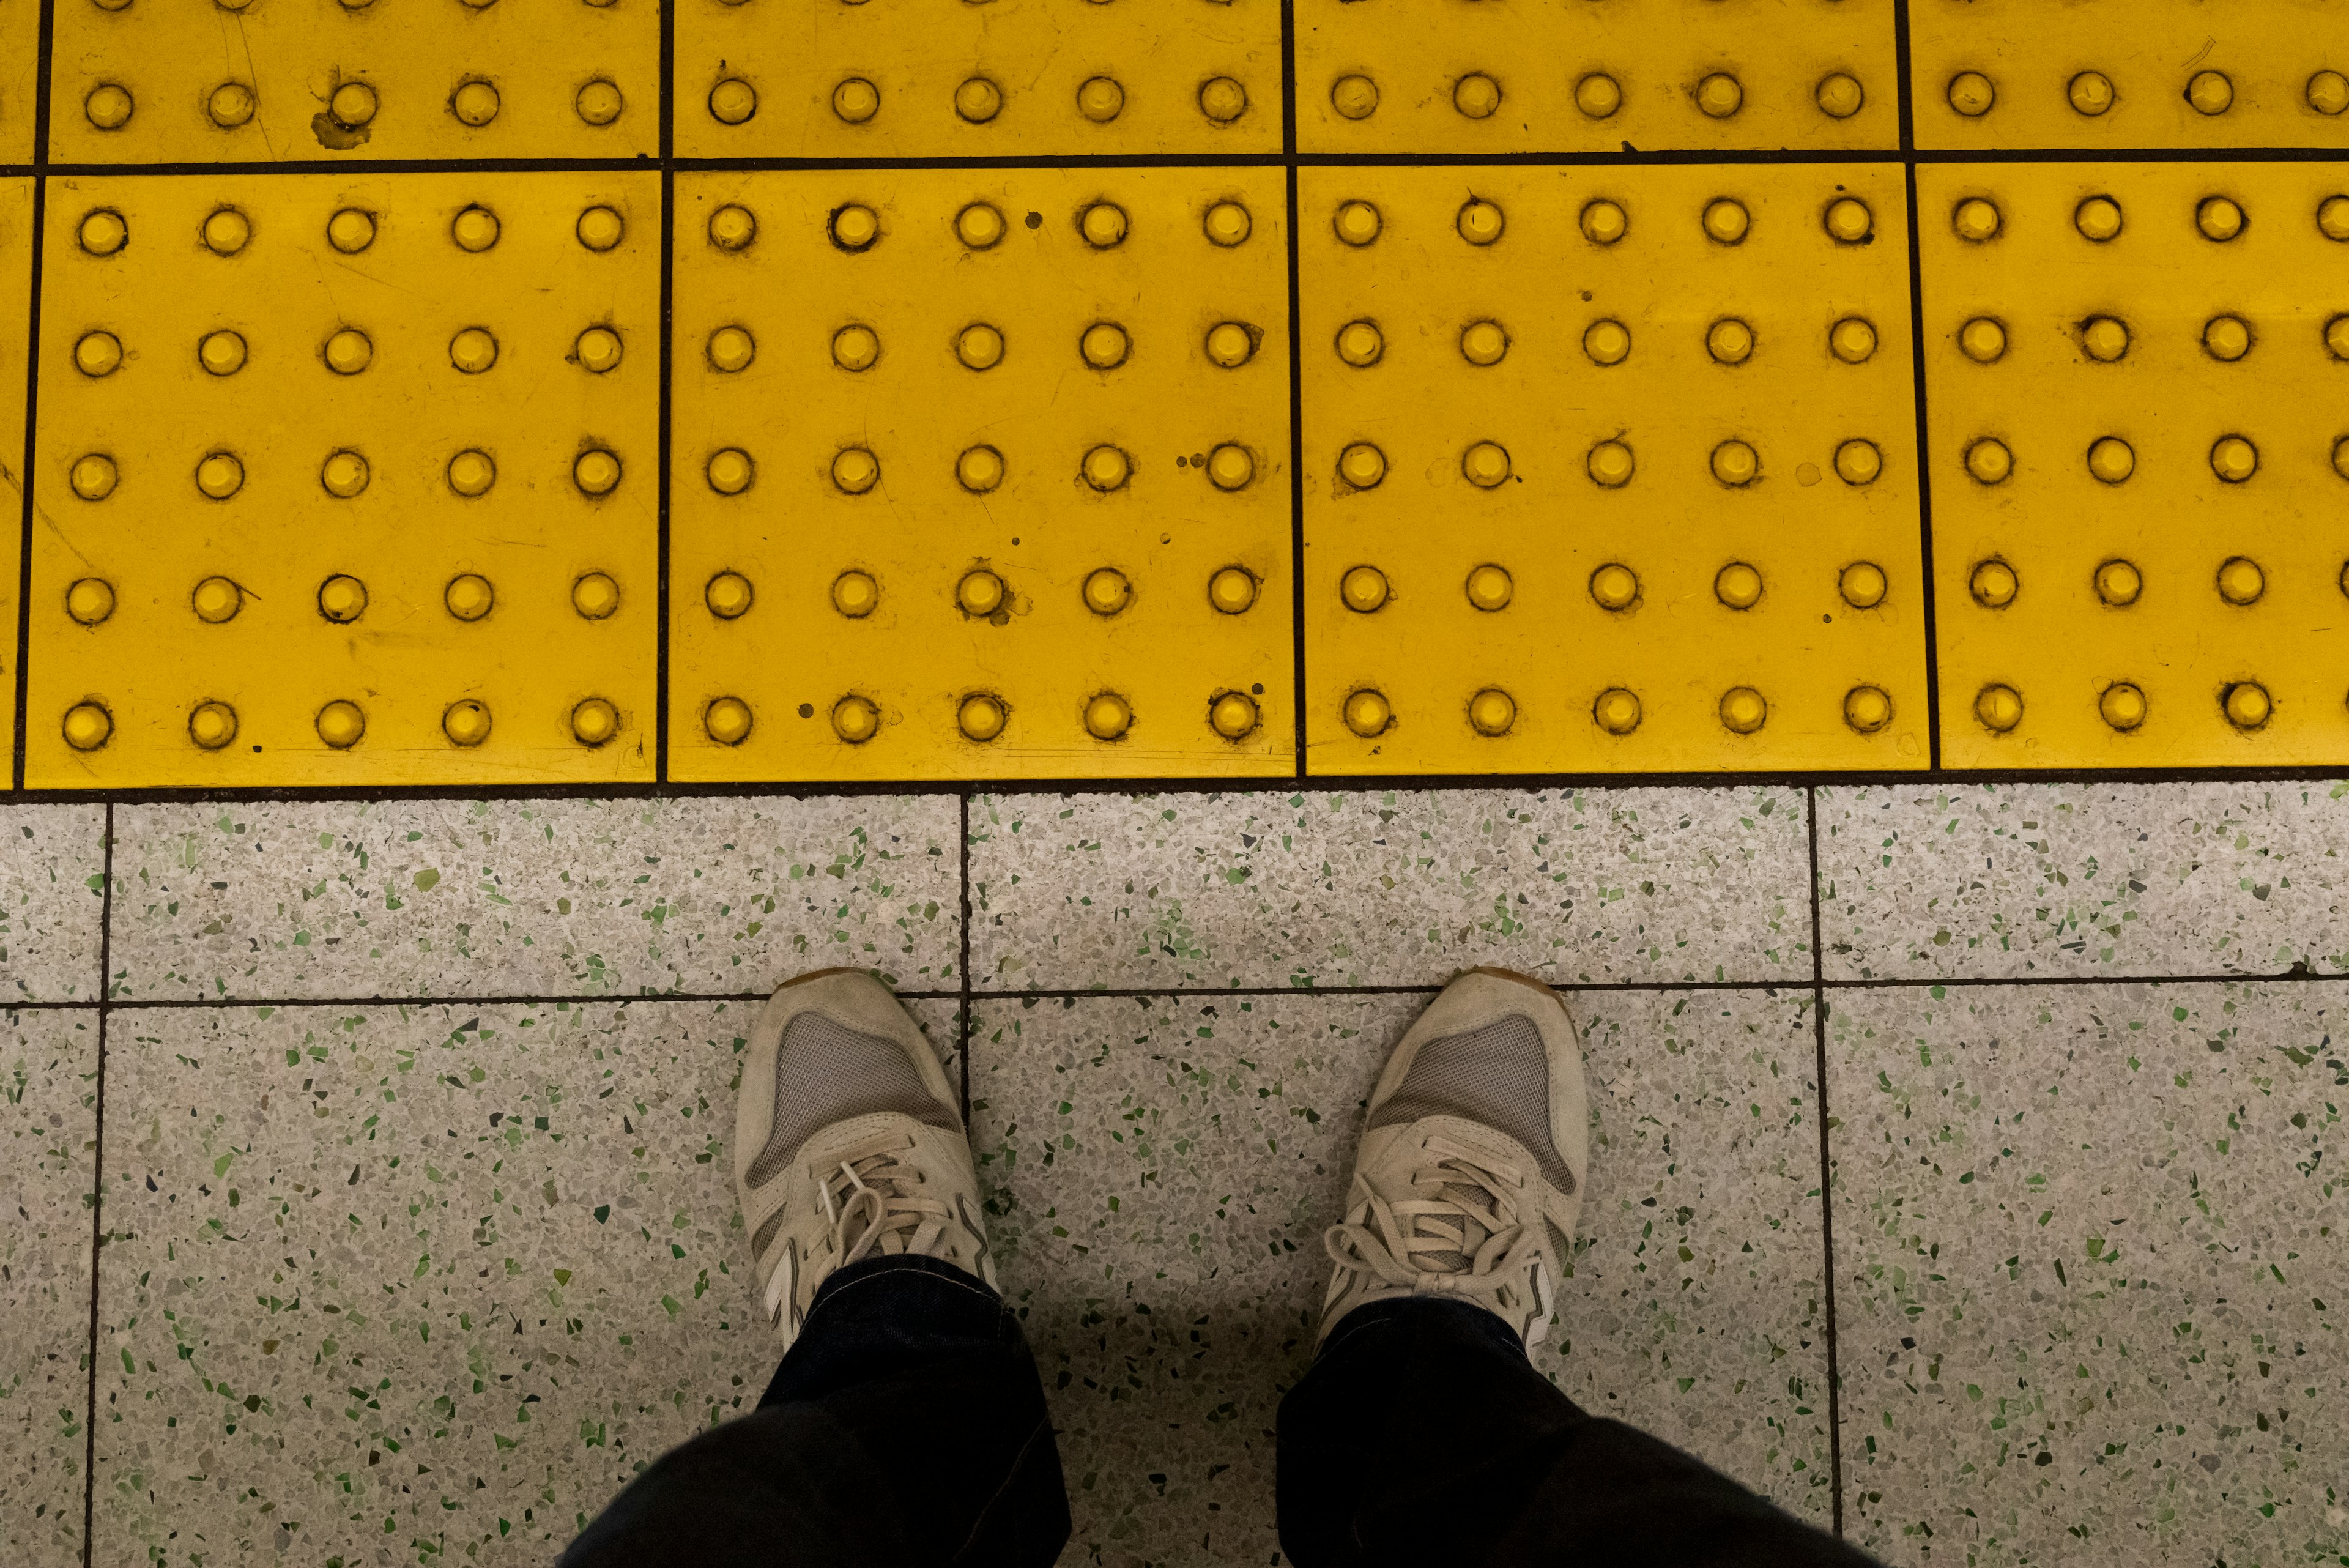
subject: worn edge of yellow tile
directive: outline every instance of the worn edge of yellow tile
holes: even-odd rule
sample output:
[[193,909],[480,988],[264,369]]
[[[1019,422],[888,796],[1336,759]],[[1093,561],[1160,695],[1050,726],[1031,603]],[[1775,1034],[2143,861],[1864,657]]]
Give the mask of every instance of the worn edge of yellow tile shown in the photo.
[[[2312,514],[2349,500],[2329,455],[2349,426],[2337,413],[2349,363],[2328,359],[2322,333],[2349,295],[2316,298],[2291,254],[2343,265],[2313,221],[2318,202],[2349,186],[2337,165],[2265,161],[2252,162],[1946,164],[1919,171],[1944,763],[1952,767],[2266,766],[2338,763],[2349,757],[2349,714],[2323,649],[2343,637],[2342,551]],[[2088,364],[2078,337],[2086,319],[2106,311],[2131,324],[2131,348],[2117,364]],[[2231,365],[2210,358],[2199,343],[2206,318],[2231,312],[2249,318],[2255,348]],[[2220,562],[2238,554],[2260,559],[2268,587],[2257,604],[2230,607],[2214,588]],[[2225,722],[2221,692],[2241,680],[2258,680],[2274,697],[2274,717],[2250,733]],[[2129,559],[2144,572],[2144,595],[2126,609],[2101,603],[2093,576],[2104,558]],[[2231,432],[2253,441],[2261,463],[2249,484],[2225,484],[2209,466],[2209,447]],[[2199,202],[2211,195],[2237,201],[2250,219],[2237,240],[2216,245],[2196,233]],[[2009,348],[2002,359],[1977,365],[1955,347],[1961,326],[1978,316],[2003,321]],[[2098,717],[2102,691],[2124,680],[2145,691],[2147,716],[2137,731],[2120,733]],[[2002,213],[1999,239],[1980,247],[1956,238],[1952,212],[1969,197],[1990,198]],[[2013,605],[1987,610],[1968,591],[1976,566],[2006,561],[2022,581]],[[2119,202],[2125,226],[2109,251],[2077,232],[2078,204],[2099,194]],[[2085,453],[2104,435],[2129,441],[2135,469],[2116,487],[2090,475]],[[2009,443],[2015,473],[1993,488],[1966,472],[1968,449],[1991,437]],[[1975,701],[1992,684],[2019,691],[2023,722],[2001,735],[1975,717]],[[2150,313],[2114,282],[2134,274],[2168,295]],[[2045,280],[2047,298],[2025,305],[2011,279]],[[2235,659],[2206,652],[2221,637],[2244,651]],[[2077,680],[2068,701],[2049,688]]]
[[[671,566],[670,774],[680,780],[1285,776],[1293,769],[1284,191],[1278,171],[1176,169],[713,173],[680,176],[676,223]],[[896,438],[906,419],[956,407],[971,373],[954,363],[954,336],[966,317],[1002,325],[1009,348],[991,375],[1045,376],[987,432],[1010,449],[1005,496],[1038,498],[1001,521],[953,483],[955,453],[967,436],[942,433],[926,455]],[[1013,438],[1051,416],[1061,389],[1092,376],[1074,362],[1075,337],[1093,317],[1131,322],[1137,357],[1182,347],[1175,384],[1103,379],[1100,401],[1071,417],[1087,428],[1062,442],[1065,473],[1029,461]],[[1205,418],[1191,364],[1208,324],[1234,309],[1261,332],[1250,362],[1226,374],[1247,418]],[[1168,590],[1131,553],[1196,551],[1196,613],[1123,661],[1083,650],[1133,645],[1160,622]],[[1144,301],[1139,281],[1154,244],[1181,243],[1196,238],[1198,272],[1226,259],[1243,276],[1214,300],[1186,283]],[[1257,453],[1257,477],[1238,493],[1217,494],[1195,477],[1157,478],[1166,460],[1227,439]],[[905,290],[930,316],[910,338],[893,318],[854,305],[860,268],[936,265]],[[931,689],[874,682],[838,657],[852,638],[910,637],[873,658],[916,667],[950,655],[957,676]],[[1013,624],[978,627],[955,607],[956,577],[974,565],[997,569],[1012,589]],[[1133,448],[1133,479],[1116,494],[1091,495],[1076,477],[1077,459],[1096,441]],[[826,213],[850,202],[873,203],[883,233],[870,254],[845,254],[823,238]],[[1135,584],[1134,606],[1107,622],[1082,609],[1082,578],[1099,565],[1120,566]],[[1133,215],[1128,238],[1109,252],[1087,251],[1069,231],[1094,199],[1121,202]],[[957,700],[975,691],[1001,696],[1012,720],[998,741],[974,743],[956,729]],[[883,479],[872,494],[839,495],[826,472],[834,452],[870,439]],[[952,234],[958,210],[983,199],[1006,214],[1000,254],[969,254]],[[1257,578],[1257,600],[1245,615],[1217,616],[1206,606],[1206,576],[1236,563]],[[1212,203],[1237,197],[1251,211],[1249,237],[1232,252],[1214,252],[1196,227]],[[1131,699],[1134,729],[1114,743],[1087,736],[1081,709],[1097,689]],[[752,329],[756,357],[739,382],[711,369],[709,335],[727,323]],[[879,608],[851,622],[828,599],[836,568],[867,571],[881,583]],[[852,321],[870,324],[882,343],[874,368],[850,373],[830,361],[833,333]],[[1257,727],[1235,743],[1207,727],[1210,700],[1222,691],[1247,692],[1257,705]],[[747,494],[714,495],[703,465],[729,445],[750,452],[759,476]],[[719,254],[708,240],[711,214],[738,202],[758,214],[758,237],[740,254]],[[833,704],[853,694],[878,706],[881,732],[859,745],[838,741],[830,725]],[[710,579],[730,570],[753,579],[751,612],[721,624],[704,599]],[[750,709],[750,734],[735,745],[713,741],[704,722],[713,701],[731,697]],[[984,269],[1016,265],[1024,245],[1056,286],[1024,298]],[[820,572],[793,575],[782,531],[845,545]],[[1146,412],[1194,428],[1145,445],[1110,427]],[[1210,662],[1190,701],[1149,689]],[[935,634],[896,618],[908,603],[936,613]],[[909,597],[898,585],[936,560],[943,565]],[[1180,203],[1180,215],[1136,197],[1156,189]],[[838,408],[802,396],[811,371]],[[1070,356],[1067,371],[1043,371],[1038,353]],[[1066,328],[1067,341],[1036,340],[1048,320]],[[788,294],[761,274],[788,264]],[[806,504],[771,498],[787,483]]]
[[[26,769],[28,787],[528,783],[651,778],[656,684],[659,193],[653,173],[389,173],[357,170],[316,173],[62,176],[50,180],[43,301],[45,370],[33,483],[36,524]],[[549,370],[520,348],[553,359],[590,323],[611,326],[630,346],[602,403],[581,391],[578,440],[621,454],[622,486],[581,519],[569,492],[572,441],[551,445],[512,400],[538,398]],[[488,619],[464,627],[442,605],[444,576],[474,569],[492,577],[551,541],[585,562],[622,583],[618,613],[584,631],[570,603],[509,591]],[[509,380],[458,386],[440,333],[489,309],[523,297],[546,293],[544,275],[608,264],[620,270],[559,320],[492,317]],[[345,326],[373,335],[367,379],[339,380],[317,363],[317,382],[280,409],[305,434],[279,437],[285,462],[260,462],[248,389],[274,358],[322,360],[326,336]],[[378,275],[446,245],[454,213],[480,202],[500,213],[500,256],[465,283],[419,297],[412,278]],[[326,631],[336,647],[296,646],[320,630],[315,584],[356,566],[374,579],[357,635]],[[477,445],[507,457],[488,498],[466,504],[441,493],[446,452]],[[468,638],[492,642],[486,680],[471,676],[418,701],[415,682]],[[602,202],[623,213],[627,230],[611,255],[566,261],[581,212]],[[77,370],[77,339],[95,326],[127,334],[117,391]],[[247,479],[228,501],[202,502],[188,468],[207,450],[238,451]],[[223,325],[246,336],[248,364],[225,378],[205,377],[193,352],[197,334]],[[187,598],[196,578],[219,571],[239,583],[241,607],[225,625],[202,625]],[[347,752],[324,744],[312,720],[328,699],[361,701],[368,732]],[[94,504],[74,495],[67,475],[77,457],[93,449],[118,454],[116,493]],[[328,499],[317,464],[336,451],[369,450],[367,484],[354,500]],[[337,255],[323,240],[327,215],[347,205],[376,213],[377,238],[361,253]],[[600,748],[578,744],[568,732],[574,704],[593,695],[617,705],[619,732]],[[191,703],[227,701],[237,715],[233,743],[207,752],[190,738]],[[487,699],[492,730],[480,747],[457,747],[441,731],[445,706]],[[66,742],[62,715],[84,701],[103,706],[115,726],[104,746],[82,752]],[[110,615],[82,626],[66,613],[68,584],[87,575],[114,584]],[[103,260],[81,252],[81,223],[100,209],[122,214],[129,245]],[[211,254],[201,237],[207,213],[247,213],[250,238],[233,256]],[[419,518],[454,533],[442,563],[416,571],[406,546]],[[170,266],[168,296],[93,270],[139,258]],[[186,676],[202,638],[223,643],[224,674]],[[560,682],[543,709],[508,700],[515,686],[547,682]],[[134,442],[171,440],[177,421],[187,450],[141,458]],[[143,384],[166,396],[111,410],[95,399],[140,393]],[[174,345],[165,321],[173,311],[205,312]],[[134,511],[151,536],[125,542],[114,530]],[[274,287],[241,269],[289,267]],[[274,574],[287,581],[283,597],[257,591]]]
[[[2325,0],[2277,0],[2220,8],[2189,0],[2085,0],[2057,6],[2026,0],[1912,0],[1909,16],[1916,143],[1935,150],[2057,148],[2092,157],[2102,151],[2148,149],[2349,148],[2349,113],[2321,114],[2309,104],[2308,83],[2319,71],[2349,72],[2349,38],[2341,35],[2339,9]],[[2228,78],[2231,103],[2216,116],[2199,112],[2186,96],[2194,77],[2208,70]],[[2114,89],[2109,109],[2091,116],[2073,108],[2070,88],[2085,73],[2101,74]],[[1987,110],[1969,117],[1953,107],[1952,83],[1969,73],[1989,79],[1996,95]],[[2328,31],[2342,42],[2322,48]]]
[[[1300,0],[1296,12],[1299,142],[1307,152],[1495,154],[1543,151],[1890,151],[1899,144],[1893,9],[1883,0],[1773,0],[1730,8],[1712,0],[1614,0],[1608,5],[1452,5],[1414,10],[1386,0]],[[1698,86],[1713,74],[1730,75],[1741,87],[1739,109],[1714,119],[1698,107]],[[1338,82],[1365,76],[1379,88],[1375,109],[1357,119],[1336,108]],[[1862,101],[1841,119],[1821,108],[1821,84],[1838,75],[1857,83]],[[1480,119],[1464,112],[1462,83],[1482,76],[1499,87],[1498,106]],[[1587,78],[1611,80],[1619,105],[1601,119],[1579,107]]]
[[[1902,171],[1896,165],[1306,171],[1300,183],[1309,758],[1314,774],[1923,768],[1930,763]],[[1754,310],[1759,342],[1816,366],[1829,404],[1816,418],[1819,450],[1791,451],[1743,421],[1775,408],[1752,379],[1732,384],[1745,410],[1692,409],[1672,382],[1679,373],[1749,378],[1765,367],[1712,365],[1702,346],[1712,304],[1665,296],[1642,269],[1693,263],[1715,297],[1750,306],[1764,287],[1734,277],[1743,251],[1706,245],[1696,225],[1713,195],[1743,197],[1755,215],[1752,243],[1818,227],[1826,204],[1846,191],[1865,196],[1876,219],[1873,244],[1848,248],[1795,233],[1788,255],[1843,277],[1790,334]],[[1460,295],[1446,320],[1390,329],[1391,357],[1359,371],[1336,358],[1334,333],[1433,277]],[[1374,615],[1354,613],[1338,597],[1344,573],[1382,549],[1449,557]],[[1455,362],[1453,326],[1490,313],[1511,335],[1507,358],[1438,391],[1413,357]],[[1800,579],[1775,569],[1787,550],[1771,542],[1825,493],[1842,502],[1845,519]],[[1671,588],[1652,562],[1691,506],[1714,509],[1709,554]],[[1726,493],[1703,472],[1712,441],[1741,434],[1762,447],[1764,483]],[[1855,436],[1878,444],[1885,469],[1875,483],[1842,495],[1827,464],[1834,442]],[[1463,579],[1481,558],[1515,573],[1518,597],[1489,618],[1468,607]],[[1612,559],[1640,569],[1641,598],[1630,613],[1610,615],[1590,599],[1588,576]],[[1717,717],[1723,689],[1747,681],[1762,687],[1772,713],[1758,736],[1732,735]],[[1713,603],[1713,574],[1733,557],[1764,568],[1764,598],[1741,614]],[[1586,323],[1628,315],[1634,349],[1626,364],[1598,369],[1580,346]],[[1892,588],[1882,606],[1856,612],[1838,599],[1839,566],[1862,559],[1880,565]],[[1395,454],[1376,487],[1354,492],[1334,472],[1339,450],[1360,439]],[[1358,196],[1378,201],[1385,227],[1372,246],[1356,251],[1335,238],[1333,212]],[[1475,733],[1466,714],[1470,694],[1489,682],[1516,698],[1516,725],[1497,738]],[[1826,346],[1830,323],[1855,313],[1875,323],[1876,352],[1857,367],[1833,361]],[[1895,712],[1881,733],[1855,733],[1839,711],[1847,687],[1889,691]],[[1620,436],[1639,464],[1632,483],[1610,492],[1588,477],[1588,449]],[[1365,740],[1340,717],[1351,691],[1379,689],[1396,709],[1395,728]],[[1501,205],[1506,226],[1498,244],[1472,248],[1454,233],[1456,210],[1472,197]],[[1604,198],[1630,212],[1627,241],[1601,251],[1578,231],[1583,203]],[[1606,734],[1591,713],[1600,691],[1621,684],[1640,694],[1642,721],[1630,736]],[[1481,492],[1461,475],[1462,449],[1484,439],[1510,452],[1510,481]],[[1654,439],[1589,398],[1644,379]],[[1733,680],[1691,666],[1744,628],[1755,652]],[[1513,653],[1470,670],[1460,639],[1514,621]],[[1620,247],[1662,222],[1689,229],[1666,259]],[[1398,249],[1409,279],[1382,295],[1355,276]],[[1833,691],[1799,703],[1783,693],[1820,663],[1834,669]],[[1387,653],[1389,618],[1408,613],[1402,652]],[[1425,688],[1451,670],[1451,690],[1413,701],[1394,694]],[[1359,394],[1348,383],[1399,373],[1399,385]],[[1641,674],[1659,662],[1681,668],[1669,687]],[[1431,445],[1426,433],[1457,416],[1461,425]],[[1588,537],[1543,537],[1562,520]],[[1438,535],[1420,524],[1429,514],[1449,519]],[[1522,286],[1555,275],[1565,289]]]
[[[5,497],[5,515],[0,521],[0,755],[13,760],[16,722],[15,633],[18,618],[17,594],[25,537],[26,477],[21,470],[26,445],[27,379],[30,348],[35,184],[31,178],[0,179],[0,497]],[[0,0],[0,5],[21,4],[21,0]]]

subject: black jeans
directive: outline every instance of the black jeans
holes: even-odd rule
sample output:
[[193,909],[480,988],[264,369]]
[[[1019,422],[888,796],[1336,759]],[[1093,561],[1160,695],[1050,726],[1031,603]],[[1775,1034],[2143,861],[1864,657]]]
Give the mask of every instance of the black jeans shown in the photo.
[[[663,1457],[622,1492],[563,1555],[562,1568],[1045,1568],[1071,1532],[1065,1490],[1040,1378],[1017,1322],[991,1290],[964,1272],[929,1259],[894,1257],[851,1264],[820,1287],[808,1320],[754,1414],[706,1432]],[[1347,1315],[1279,1410],[1278,1521],[1286,1556],[1299,1568],[1424,1568],[1428,1564],[1654,1564],[1661,1568],[1869,1568],[1864,1555],[1783,1512],[1684,1453],[1619,1422],[1587,1416],[1530,1366],[1517,1339],[1493,1314],[1461,1302],[1433,1298],[1378,1303]]]

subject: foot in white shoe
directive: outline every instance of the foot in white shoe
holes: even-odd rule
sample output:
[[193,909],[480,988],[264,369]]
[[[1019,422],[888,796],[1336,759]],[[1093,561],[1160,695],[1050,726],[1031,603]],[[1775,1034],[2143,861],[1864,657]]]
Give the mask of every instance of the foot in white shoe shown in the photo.
[[1456,977],[1411,1026],[1390,1057],[1370,1101],[1344,1220],[1326,1232],[1325,1243],[1336,1266],[1321,1316],[1323,1337],[1345,1314],[1370,1302],[1414,1295],[1446,1295],[1475,1303],[1503,1317],[1530,1350],[1547,1333],[1560,1276],[1569,1259],[1588,1158],[1587,1100],[1578,1034],[1558,995],[1538,981],[1506,971],[1479,969]]
[[733,1169],[763,1310],[787,1346],[797,1337],[820,1283],[843,1266],[869,1257],[900,1254],[937,1258],[996,1283],[987,1248],[978,1187],[957,1095],[919,1029],[888,989],[862,971],[828,969],[788,981],[771,997],[754,1026],[741,1070]]

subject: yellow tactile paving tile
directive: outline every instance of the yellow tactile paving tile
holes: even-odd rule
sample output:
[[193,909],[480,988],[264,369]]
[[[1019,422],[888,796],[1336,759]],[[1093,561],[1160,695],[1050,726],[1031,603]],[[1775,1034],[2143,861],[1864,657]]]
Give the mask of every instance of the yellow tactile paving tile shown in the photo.
[[58,162],[361,161],[379,159],[628,158],[658,152],[660,13],[653,0],[55,0],[50,152]]
[[1609,152],[1630,150],[1892,149],[1899,141],[1894,12],[1889,0],[1588,0],[1543,5],[1505,0],[1425,5],[1404,0],[1299,0],[1296,8],[1299,146],[1308,152],[1406,153]]
[[1951,766],[2271,765],[2335,762],[2349,754],[2349,548],[2336,522],[2349,496],[2349,184],[2339,165],[2264,162],[1943,165],[1920,171],[1920,195],[1944,762]]
[[2336,0],[2261,0],[2257,4],[2214,5],[2195,0],[1913,0],[1909,11],[1916,143],[1925,149],[2061,149],[2092,156],[2115,149],[2349,148],[2349,32]]
[[696,780],[1287,774],[1294,765],[1285,191],[1281,171],[1102,170],[680,174],[675,223],[670,776]]
[[[21,564],[23,499],[21,455],[24,450],[35,186],[30,179],[0,180],[0,627],[14,628],[17,617],[16,591]],[[15,723],[16,643],[12,636],[0,644],[0,748],[13,755]]]
[[1282,147],[1281,15],[1278,0],[994,0],[919,7],[896,0],[678,0],[674,87],[677,152],[681,156],[854,158],[1268,153]]
[[1300,188],[1309,762],[1316,774],[1923,767],[1928,760],[1903,175],[1897,166],[1306,170]]
[[33,161],[36,140],[40,0],[0,0],[0,162],[28,163]]
[[655,697],[660,195],[654,174],[358,174],[52,178],[47,192],[26,775],[31,786],[343,784],[651,778]]

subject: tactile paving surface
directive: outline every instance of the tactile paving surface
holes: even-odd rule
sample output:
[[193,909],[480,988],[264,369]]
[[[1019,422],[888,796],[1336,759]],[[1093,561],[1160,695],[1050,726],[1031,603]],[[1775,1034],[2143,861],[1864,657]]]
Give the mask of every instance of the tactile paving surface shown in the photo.
[[654,174],[454,174],[56,178],[47,183],[26,762],[28,784],[256,784],[649,779],[656,661],[659,185]]
[[1898,167],[1809,165],[1789,171],[1742,168],[1312,170],[1302,183],[1309,737],[1313,768],[1328,773],[1924,766],[1928,759],[1903,177]]
[[1944,758],[1951,766],[2260,765],[2339,760],[2349,753],[2348,537],[2338,524],[2349,489],[2349,197],[2337,165],[2265,162],[1932,166],[1920,182]]
[[[34,184],[30,179],[0,179],[0,503],[11,507],[10,517],[19,515],[24,499],[20,455],[25,449],[26,375],[29,351],[31,259],[35,206]],[[16,611],[16,588],[20,579],[22,534],[12,530],[0,551],[1,625],[14,623]],[[16,727],[14,700],[0,704],[0,741],[13,747]],[[0,657],[0,679],[12,695],[17,670],[14,649]]]
[[1047,170],[727,174],[680,178],[677,217],[672,509],[671,775],[692,780],[1288,774],[1293,755],[1285,187],[1279,171]]
[[39,57],[37,44],[40,12],[39,0],[0,0],[0,162],[31,162],[34,154],[36,126],[36,89]]

